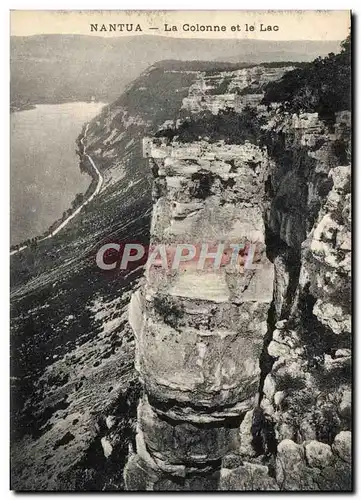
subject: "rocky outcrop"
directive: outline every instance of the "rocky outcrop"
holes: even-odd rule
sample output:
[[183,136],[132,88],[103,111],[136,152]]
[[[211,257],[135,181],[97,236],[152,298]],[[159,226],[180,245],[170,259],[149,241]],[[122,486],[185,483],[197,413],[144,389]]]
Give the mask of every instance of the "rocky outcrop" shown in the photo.
[[[335,134],[329,133],[316,114],[292,116],[292,125],[286,132],[285,148],[293,147],[293,160],[302,155],[302,170],[294,163],[289,172],[281,173],[282,166],[273,173],[274,186],[278,185],[270,210],[268,226],[272,239],[276,241],[274,302],[275,310],[275,327],[267,351],[273,364],[264,381],[261,406],[267,416],[272,420],[277,441],[276,480],[283,489],[300,490],[350,490],[351,424],[351,271],[350,166],[334,166],[339,159],[335,151],[341,136],[350,137],[350,120],[345,112],[336,116]],[[346,440],[345,448],[348,459],[344,461],[336,451],[339,440]],[[349,139],[343,143],[344,148],[349,148]],[[302,214],[303,222],[294,218]]]
[[[243,269],[238,259],[231,267],[222,262],[218,268],[200,268],[198,259],[178,270],[168,270],[154,266],[148,268],[143,290],[133,297],[130,309],[130,319],[137,341],[137,366],[144,389],[144,395],[138,409],[137,452],[128,463],[125,478],[127,489],[139,489],[139,479],[133,478],[143,470],[143,489],[162,489],[166,483],[176,489],[188,489],[194,480],[200,489],[214,489],[223,457],[232,449],[237,449],[238,427],[243,414],[255,405],[260,375],[259,360],[267,327],[267,315],[272,296],[273,267],[265,253],[265,232],[263,218],[265,192],[264,188],[268,165],[265,151],[251,144],[241,146],[220,144],[194,143],[190,146],[158,140],[144,142],[144,153],[149,157],[156,176],[155,183],[151,243],[170,246],[185,243],[196,246],[222,243],[219,259],[223,258],[225,246],[241,244],[247,249],[251,243],[257,246],[257,265],[262,269]],[[214,252],[207,257],[215,260]]]
[[[332,447],[319,441],[312,440],[300,445],[289,439],[286,439],[280,442],[277,449],[276,468],[276,478],[277,482],[283,490],[298,491],[338,491],[349,490],[351,485],[349,480],[350,470],[350,455],[348,455],[348,460],[343,460],[337,453],[337,445],[342,441],[345,445],[346,453],[350,453],[351,440],[350,439],[350,433],[340,433],[336,436]],[[347,434],[347,437],[342,435]]]
[[237,70],[213,74],[209,74],[202,72],[196,82],[190,87],[188,96],[183,99],[182,106],[183,112],[189,112],[195,114],[205,110],[211,111],[215,116],[220,111],[228,108],[233,109],[237,112],[241,112],[246,106],[259,106],[264,95],[263,91],[266,84],[279,79],[288,71],[291,71],[295,67],[288,65],[284,66],[274,67],[257,66],[245,68]]
[[[208,139],[177,143],[177,138],[144,140],[144,153],[150,160],[154,177],[153,197],[152,240],[153,245],[199,244],[206,242],[258,242],[257,269],[240,273],[221,265],[219,271],[204,274],[190,261],[181,271],[167,272],[154,266],[148,269],[143,287],[132,299],[130,320],[137,339],[137,366],[144,391],[138,410],[137,449],[126,467],[125,480],[127,489],[227,490],[351,490],[351,432],[350,313],[350,166],[340,167],[340,160],[349,161],[350,115],[346,112],[336,114],[334,126],[322,121],[317,113],[290,114],[258,106],[265,120],[261,143],[228,144]],[[195,113],[206,110],[216,113],[228,106],[241,113],[242,106],[236,106],[237,99],[254,95],[249,70],[237,73],[198,79],[183,102],[183,109]],[[227,94],[211,94],[211,79],[219,85],[227,83]],[[241,95],[229,92],[243,85]]]
[[[185,72],[169,73],[158,65],[148,70],[130,85],[119,99],[108,106],[89,124],[85,145],[104,178],[104,183],[98,196],[55,237],[12,257],[11,268],[11,393],[12,448],[11,453],[11,486],[18,491],[101,490],[123,489],[123,469],[135,432],[135,420],[139,388],[134,366],[134,343],[133,334],[123,315],[129,301],[128,290],[135,290],[143,268],[131,273],[105,272],[96,267],[97,250],[108,241],[135,241],[148,243],[151,206],[151,174],[142,155],[142,137],[154,132],[172,113],[172,105],[178,110],[189,86],[198,75]],[[168,106],[160,105],[166,99]]]
[[[33,278],[29,279],[29,258],[18,264],[18,294],[12,305],[13,339],[13,388],[22,407],[16,410],[16,436],[12,452],[13,486],[19,490],[102,490],[123,488],[122,469],[130,451],[125,473],[126,488],[134,490],[351,490],[351,456],[350,225],[350,112],[338,112],[333,123],[322,121],[317,113],[288,114],[277,105],[260,104],[266,82],[279,78],[291,67],[267,68],[263,66],[233,71],[170,70],[166,63],[149,68],[114,104],[110,105],[88,126],[87,147],[104,176],[104,189],[79,220],[68,226],[65,236],[32,250]],[[139,388],[133,368],[134,342],[123,312],[128,302],[126,286],[134,292],[141,268],[130,277],[94,272],[94,252],[105,240],[149,242],[148,218],[153,203],[151,243],[173,249],[177,243],[196,246],[195,262],[183,261],[178,270],[163,271],[161,254],[147,270],[141,288],[133,293],[128,314],[136,339],[136,366],[143,389],[138,405]],[[239,115],[246,104],[257,108],[257,117],[263,118],[257,140],[213,141],[210,137],[194,137],[185,142],[176,138],[181,118],[204,111],[215,114],[230,107]],[[207,259],[203,271],[196,268],[203,242],[213,253],[217,243],[225,243],[225,252],[216,271]],[[142,153],[142,137],[154,135],[164,121],[168,139],[152,138],[143,142],[145,158]],[[258,243],[251,263],[258,267],[245,267],[251,243]],[[245,244],[229,267],[232,244]],[[153,201],[150,196],[150,177],[153,173]]]

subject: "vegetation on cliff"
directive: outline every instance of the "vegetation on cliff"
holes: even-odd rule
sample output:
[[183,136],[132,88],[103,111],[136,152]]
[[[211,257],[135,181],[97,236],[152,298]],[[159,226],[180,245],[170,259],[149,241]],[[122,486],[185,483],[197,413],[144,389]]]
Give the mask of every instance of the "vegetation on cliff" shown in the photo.
[[[298,41],[267,41],[243,40],[241,46],[230,39],[184,39],[145,35],[139,36],[113,37],[109,38],[91,35],[42,34],[31,36],[12,36],[10,42],[11,68],[11,105],[13,109],[24,109],[23,105],[45,104],[94,100],[104,102],[112,102],[125,90],[126,86],[141,74],[148,67],[158,61],[170,60],[177,71],[192,70],[191,64],[202,65],[201,70],[210,70],[215,67],[220,72],[231,65],[241,67],[257,62],[286,58],[307,61],[315,54],[325,54],[335,49],[335,41],[308,41],[307,43]],[[217,61],[209,61],[210,57]]]
[[326,57],[319,57],[310,63],[305,64],[301,67],[285,74],[281,80],[267,85],[263,103],[269,105],[274,102],[281,103],[283,110],[293,113],[306,112],[318,112],[321,118],[332,118],[335,112],[346,110],[350,110],[351,104],[351,36],[349,35],[346,40],[341,43],[341,52],[337,54],[331,53]]
[[228,108],[222,110],[216,115],[207,110],[201,112],[194,117],[190,118],[181,123],[176,130],[162,129],[155,135],[158,137],[165,136],[171,139],[176,136],[179,142],[187,143],[203,139],[213,142],[224,140],[226,144],[243,144],[247,140],[255,144],[259,142],[262,132],[261,127],[265,122],[265,118],[259,115],[256,109],[248,106],[241,113],[237,113],[234,109]]
[[[173,67],[156,65],[140,76],[115,103],[106,107],[90,126],[87,147],[107,179],[104,190],[63,233],[12,258],[12,376],[13,399],[12,406],[14,443],[13,480],[18,488],[69,489],[119,489],[123,487],[120,475],[134,430],[135,405],[139,394],[132,362],[134,341],[126,325],[125,308],[141,272],[131,276],[111,275],[100,271],[95,264],[95,253],[101,243],[128,238],[144,242],[149,241],[150,173],[142,154],[141,138],[152,133],[168,118],[175,123],[183,99],[197,76],[189,69]],[[211,141],[223,140],[227,143],[242,144],[247,140],[267,145],[271,156],[276,157],[284,170],[294,165],[294,178],[299,175],[301,188],[307,185],[302,173],[312,169],[315,159],[307,160],[306,152],[294,142],[286,149],[282,133],[278,138],[269,134],[270,145],[260,136],[263,119],[254,108],[247,107],[239,114],[228,108],[217,115],[205,111],[176,128],[163,132],[170,140],[177,135],[180,142],[191,142],[200,138]],[[177,313],[172,304],[165,304],[171,313],[171,322],[175,321]],[[114,447],[110,457],[104,454],[103,442]],[[295,71],[303,72],[313,70],[311,63]],[[299,410],[299,400],[285,401]],[[294,392],[300,391],[293,376]],[[294,204],[299,199],[291,192]],[[302,90],[296,86],[295,95]],[[90,434],[83,432],[94,427]],[[347,86],[342,92],[347,96]],[[299,411],[294,418],[299,420]]]
[[[149,239],[150,175],[142,154],[142,138],[152,133],[181,106],[182,100],[195,78],[195,73],[160,70],[154,67],[138,78],[117,101],[107,107],[90,125],[86,140],[87,149],[106,179],[104,188],[83,211],[53,238],[39,242],[11,257],[11,314],[12,458],[12,485],[18,489],[111,489],[111,482],[116,480],[118,489],[122,488],[121,474],[127,452],[132,417],[127,417],[135,407],[131,401],[124,406],[118,403],[138,395],[132,385],[136,379],[133,363],[134,342],[125,325],[124,313],[129,296],[142,271],[127,276],[101,271],[95,263],[96,252],[104,242],[132,240],[146,243]],[[99,414],[115,417],[122,430],[104,425],[92,432],[93,421],[97,421]],[[101,443],[102,438],[112,441],[113,455],[106,460]],[[69,433],[75,437],[71,442],[58,446],[69,438]],[[111,439],[113,434],[120,438],[120,444]],[[89,166],[84,161],[80,167],[86,171]],[[79,139],[78,152],[83,153]]]

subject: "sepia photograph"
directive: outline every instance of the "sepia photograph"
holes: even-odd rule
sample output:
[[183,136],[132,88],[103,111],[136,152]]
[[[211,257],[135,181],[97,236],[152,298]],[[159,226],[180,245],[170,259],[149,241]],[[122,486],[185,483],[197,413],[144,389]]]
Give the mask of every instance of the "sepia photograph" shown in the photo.
[[10,260],[10,489],[19,492],[309,492],[353,492],[352,457],[352,221],[351,10],[210,11],[50,10],[11,10],[10,15]]

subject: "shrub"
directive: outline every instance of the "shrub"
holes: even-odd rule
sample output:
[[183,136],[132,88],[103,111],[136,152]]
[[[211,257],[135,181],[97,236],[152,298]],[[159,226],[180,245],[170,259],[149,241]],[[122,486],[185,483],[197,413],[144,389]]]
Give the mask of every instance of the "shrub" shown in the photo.
[[331,53],[324,58],[319,57],[312,62],[287,73],[279,81],[270,83],[266,86],[263,103],[268,105],[274,102],[281,103],[284,110],[294,113],[302,112],[318,112],[322,118],[333,118],[335,112],[343,110],[350,110],[351,104],[351,37],[349,36],[341,45],[341,52],[337,54]]
[[233,109],[229,108],[222,110],[216,115],[208,111],[203,112],[199,117],[190,119],[182,123],[177,130],[178,140],[184,143],[206,138],[212,142],[223,140],[228,144],[242,144],[247,140],[257,144],[261,137],[261,127],[264,123],[265,119],[260,117],[255,108],[247,107],[240,113],[236,113]]
[[214,88],[210,89],[208,93],[211,95],[219,95],[226,94],[228,90],[229,85],[232,80],[232,78],[230,77],[225,77],[221,82],[219,86]]

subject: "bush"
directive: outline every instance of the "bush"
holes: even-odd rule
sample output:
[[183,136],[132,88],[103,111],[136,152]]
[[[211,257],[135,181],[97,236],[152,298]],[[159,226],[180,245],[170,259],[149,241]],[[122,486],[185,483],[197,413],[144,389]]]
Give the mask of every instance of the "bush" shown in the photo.
[[205,111],[196,118],[192,118],[182,123],[177,130],[178,141],[185,143],[195,141],[206,138],[212,142],[223,140],[228,144],[243,144],[247,140],[257,144],[261,137],[261,131],[260,127],[264,124],[265,119],[260,117],[255,108],[247,107],[240,113],[236,113],[233,109],[228,108],[219,112],[216,116],[209,111]]
[[350,110],[351,104],[351,40],[350,35],[341,45],[341,52],[337,54],[331,53],[325,58],[319,57],[312,62],[285,74],[280,81],[271,83],[266,86],[263,104],[269,105],[274,102],[281,103],[284,110],[292,113],[305,112],[318,112],[321,118],[333,118],[335,112],[343,110]]
[[208,93],[211,95],[219,95],[226,94],[228,90],[229,85],[232,80],[232,78],[230,77],[225,77],[222,81],[219,86],[214,88],[210,89]]

